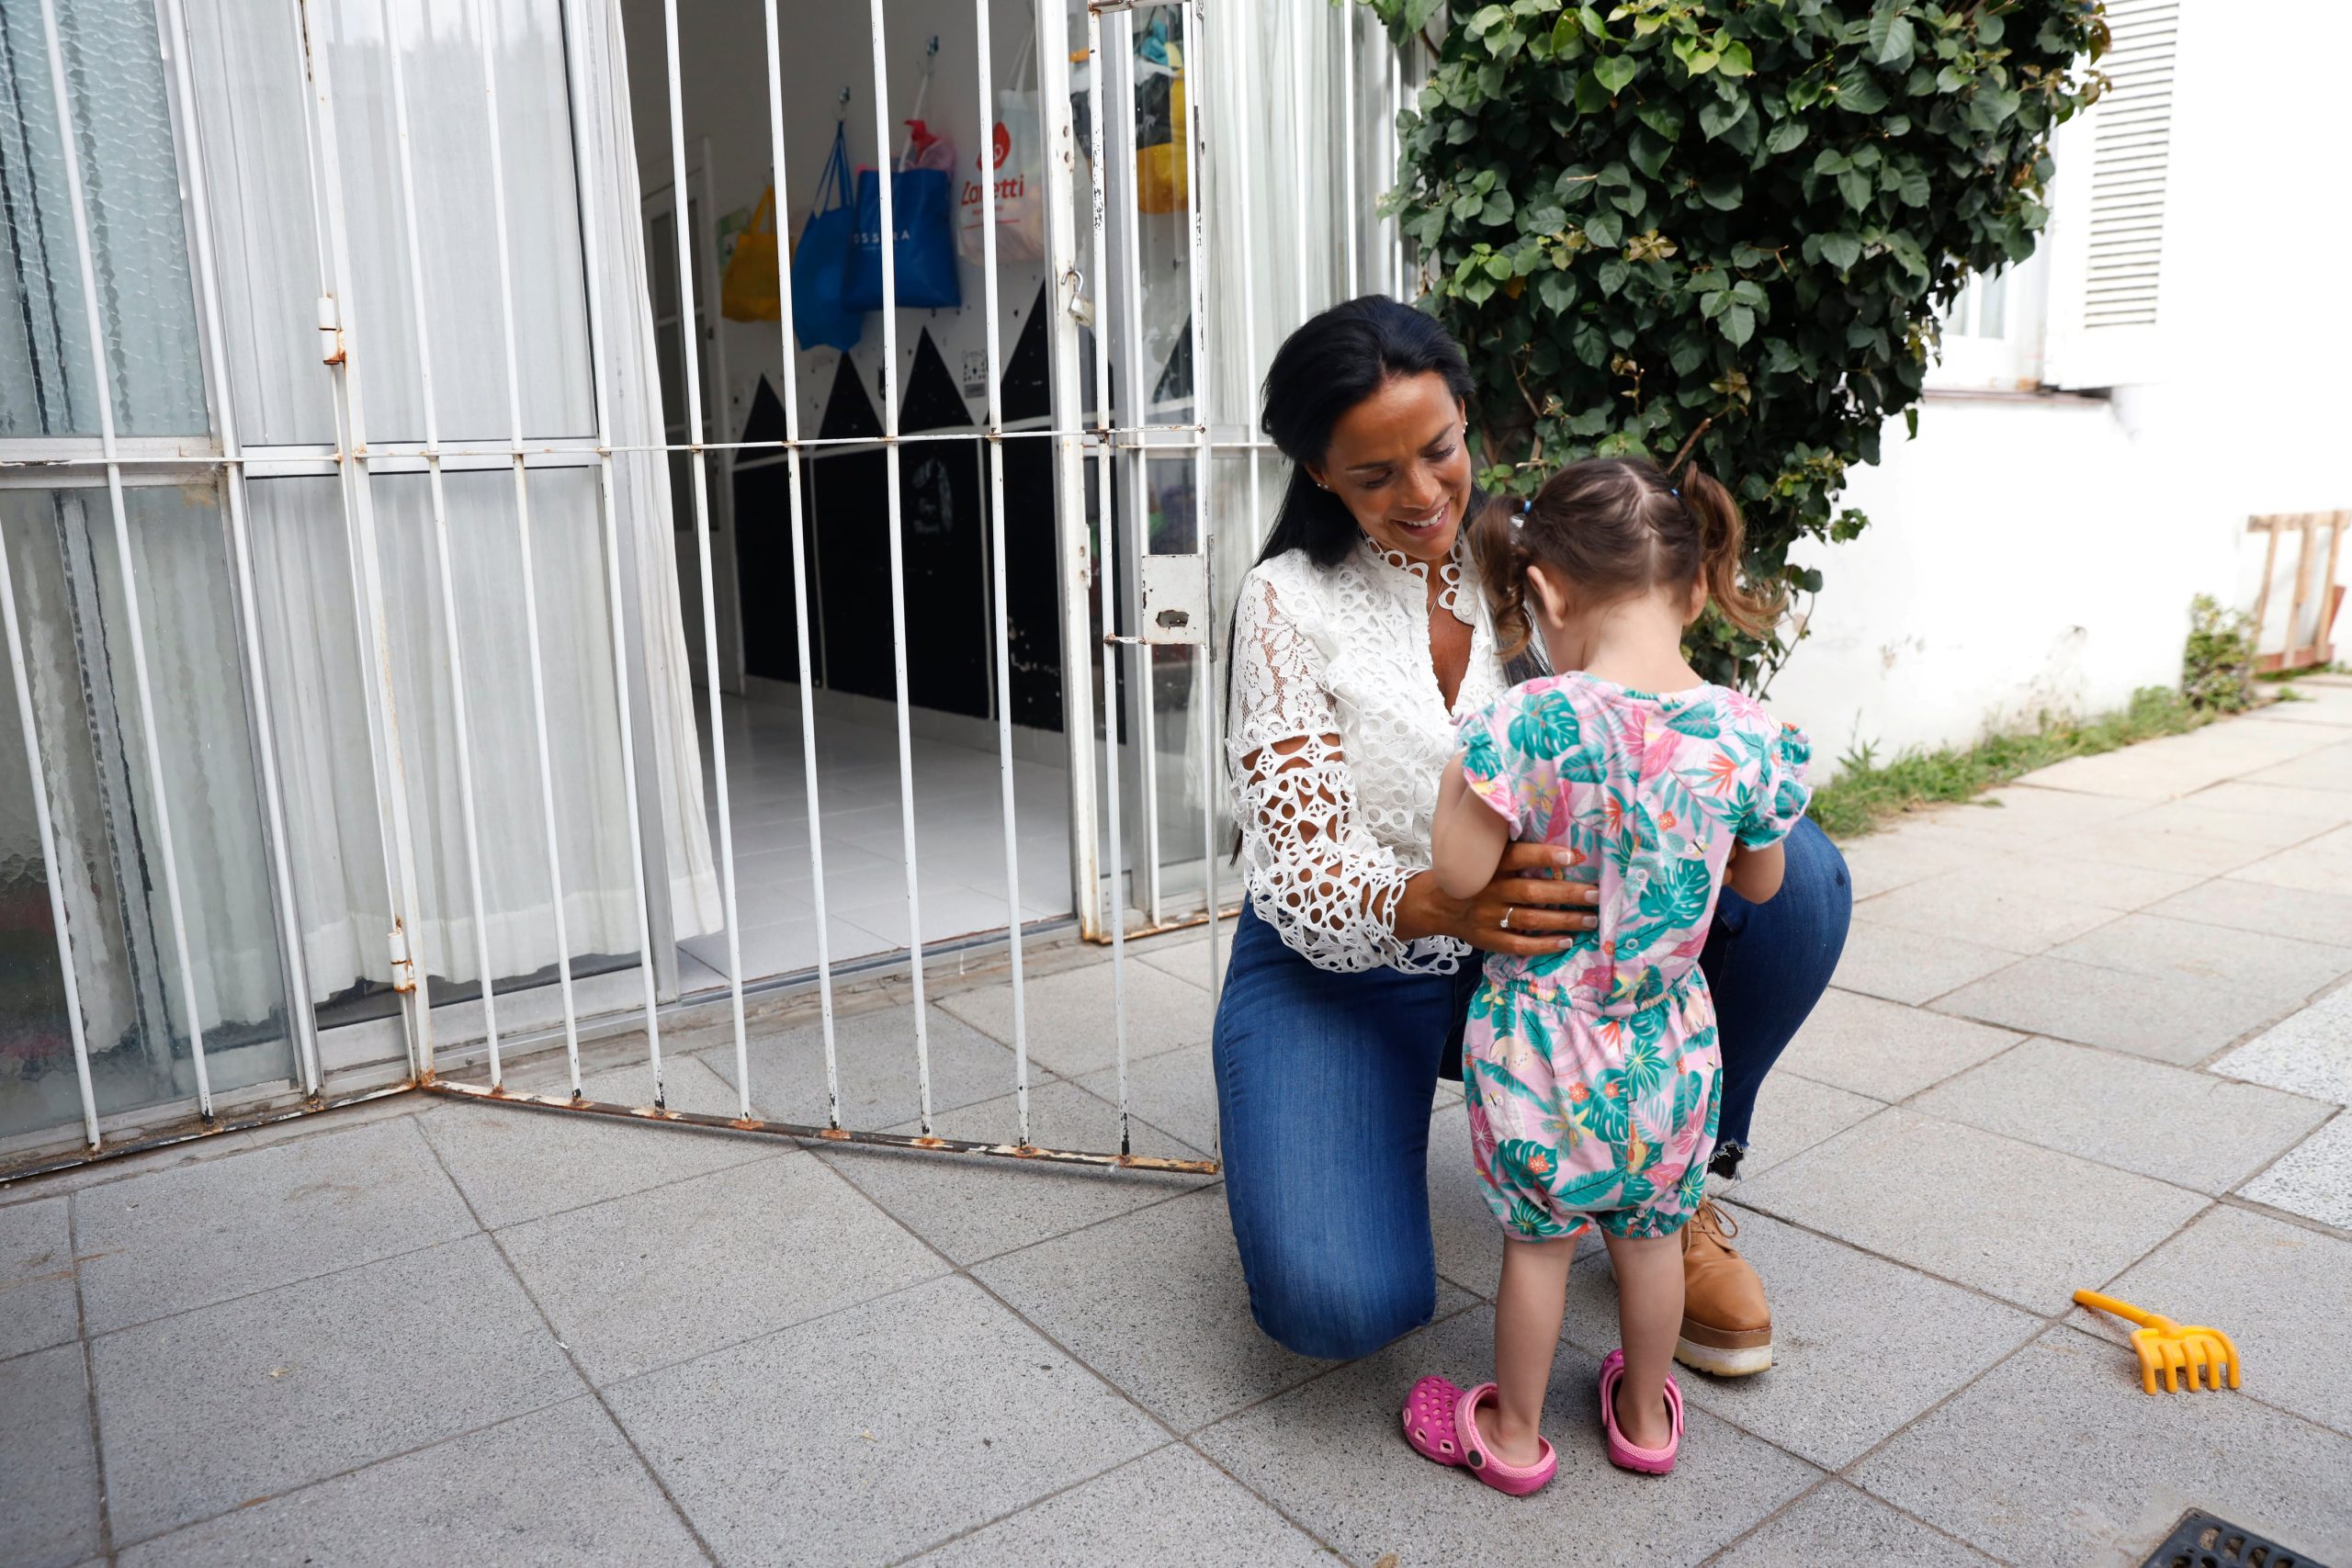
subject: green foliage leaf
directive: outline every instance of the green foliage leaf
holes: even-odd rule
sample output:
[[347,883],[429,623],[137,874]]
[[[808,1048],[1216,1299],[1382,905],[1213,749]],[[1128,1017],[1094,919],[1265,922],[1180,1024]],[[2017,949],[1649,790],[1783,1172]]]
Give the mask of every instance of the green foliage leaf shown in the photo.
[[[1747,519],[1747,575],[1803,593],[1819,589],[1821,572],[1789,560],[1798,542],[1850,540],[1867,521],[1837,500],[1854,466],[1877,460],[1883,426],[1915,417],[1939,310],[1973,275],[2030,255],[2045,220],[2052,129],[2087,104],[2106,27],[2088,0],[2005,0],[1962,7],[1945,0],[1620,0],[1607,6],[1547,0],[1367,0],[1395,35],[1442,36],[1427,84],[1399,119],[1401,183],[1385,205],[1423,255],[1431,289],[1424,303],[1465,345],[1476,383],[1484,482],[1522,488],[1581,456],[1675,452],[1700,429],[1695,459],[1734,489]],[[1710,680],[1757,685],[1787,651],[1707,616],[1692,628],[1685,649]]]
[[1742,96],[1727,102],[1718,98],[1702,106],[1698,115],[1703,135],[1710,141],[1721,138],[1747,115],[1750,106],[1748,97]]

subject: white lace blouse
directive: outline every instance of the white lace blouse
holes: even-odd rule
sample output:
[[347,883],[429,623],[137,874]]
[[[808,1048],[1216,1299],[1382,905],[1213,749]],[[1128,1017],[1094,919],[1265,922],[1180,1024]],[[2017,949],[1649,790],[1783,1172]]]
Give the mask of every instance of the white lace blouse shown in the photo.
[[[1334,568],[1317,568],[1299,550],[1258,564],[1243,581],[1238,599],[1227,750],[1244,875],[1252,908],[1294,949],[1323,969],[1348,972],[1387,966],[1411,973],[1453,973],[1467,947],[1447,937],[1399,940],[1393,924],[1405,883],[1430,864],[1431,825],[1442,771],[1455,748],[1453,723],[1430,660],[1427,566],[1363,540]],[[1454,706],[1463,713],[1479,708],[1508,686],[1465,543],[1457,543],[1439,604],[1473,628],[1472,649]]]

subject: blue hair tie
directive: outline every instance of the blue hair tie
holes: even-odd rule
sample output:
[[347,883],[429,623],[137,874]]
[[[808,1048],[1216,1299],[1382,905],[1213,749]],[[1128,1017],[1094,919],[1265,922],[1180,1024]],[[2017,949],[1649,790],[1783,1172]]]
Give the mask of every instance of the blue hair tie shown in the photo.
[[1679,487],[1669,487],[1669,494],[1679,501],[1680,498],[1680,491]]
[[1523,516],[1531,513],[1532,505],[1532,499],[1523,499],[1519,513]]

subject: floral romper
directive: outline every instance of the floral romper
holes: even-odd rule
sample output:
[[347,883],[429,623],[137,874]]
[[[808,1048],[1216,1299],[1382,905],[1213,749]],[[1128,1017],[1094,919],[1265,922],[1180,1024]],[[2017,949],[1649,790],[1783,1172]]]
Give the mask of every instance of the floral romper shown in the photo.
[[1512,1235],[1532,1240],[1577,1235],[1592,1219],[1620,1237],[1669,1236],[1682,1227],[1701,1201],[1719,1111],[1720,1058],[1713,1002],[1699,963],[1733,845],[1765,847],[1785,837],[1807,807],[1808,740],[1743,694],[1711,684],[1661,697],[1576,672],[1522,683],[1458,722],[1470,789],[1510,820],[1515,840],[1568,846],[1577,857],[1565,877],[1600,883],[1599,928],[1565,952],[1532,957],[1489,954],[1469,1016],[1463,1057],[1474,1157],[1493,1212]]

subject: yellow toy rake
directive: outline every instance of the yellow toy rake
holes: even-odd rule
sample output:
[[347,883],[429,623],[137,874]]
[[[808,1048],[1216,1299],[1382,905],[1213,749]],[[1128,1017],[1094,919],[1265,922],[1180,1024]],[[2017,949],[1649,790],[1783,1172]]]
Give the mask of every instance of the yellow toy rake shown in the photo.
[[2138,1325],[2131,1336],[2141,1367],[2143,1392],[2156,1394],[2158,1371],[2165,1377],[2165,1392],[2178,1392],[2183,1375],[2191,1390],[2198,1390],[2200,1368],[2206,1391],[2217,1391],[2225,1373],[2231,1389],[2239,1387],[2243,1359],[2228,1335],[2208,1326],[2182,1324],[2097,1292],[2078,1289],[2072,1298],[2079,1304],[2112,1314]]

